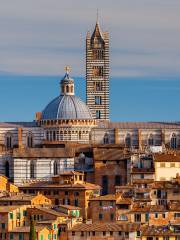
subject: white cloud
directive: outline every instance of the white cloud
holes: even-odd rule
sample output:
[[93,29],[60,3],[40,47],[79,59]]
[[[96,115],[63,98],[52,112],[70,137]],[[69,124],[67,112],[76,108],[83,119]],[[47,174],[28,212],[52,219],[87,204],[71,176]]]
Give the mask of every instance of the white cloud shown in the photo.
[[180,9],[180,1],[178,0],[118,0],[93,0],[89,1],[79,0],[18,0],[0,0],[0,30],[1,34],[0,49],[0,71],[13,73],[24,74],[57,75],[63,71],[64,65],[68,64],[72,65],[73,75],[84,75],[85,57],[85,38],[87,30],[92,30],[94,26],[96,17],[96,9],[99,8],[100,16],[100,21],[104,30],[109,30],[111,38],[111,74],[117,76],[129,76],[180,75],[180,31],[179,27],[180,17],[179,13]]

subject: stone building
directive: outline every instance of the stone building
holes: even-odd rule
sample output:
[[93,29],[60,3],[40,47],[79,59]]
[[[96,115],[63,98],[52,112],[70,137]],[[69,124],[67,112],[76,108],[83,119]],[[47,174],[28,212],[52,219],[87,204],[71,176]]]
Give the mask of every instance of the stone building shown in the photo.
[[[0,123],[0,174],[4,175],[9,178],[17,184],[21,184],[26,181],[37,179],[49,179],[54,175],[64,172],[74,170],[75,162],[77,167],[80,171],[79,160],[79,155],[85,154],[78,149],[84,149],[87,144],[91,152],[101,144],[107,148],[111,145],[115,145],[119,149],[127,149],[131,152],[162,152],[168,149],[177,150],[180,146],[180,123],[150,122],[113,122],[109,121],[109,38],[108,34],[101,31],[99,23],[97,22],[92,36],[88,32],[86,42],[86,79],[87,87],[86,91],[87,99],[87,105],[78,97],[75,96],[75,91],[74,80],[70,77],[69,68],[66,68],[66,72],[60,83],[60,92],[59,96],[52,100],[42,111],[37,113],[34,121],[30,122],[12,122]],[[87,175],[88,179],[94,179],[93,172],[97,177],[100,173],[97,166],[100,163],[91,156],[85,158]],[[121,167],[117,164],[119,160],[104,159],[113,172],[116,168],[123,172],[126,166],[122,164],[122,159],[120,159]],[[99,179],[95,178],[99,185],[103,182]],[[95,172],[93,168],[96,163]],[[122,181],[126,182],[125,177]],[[105,169],[105,165],[101,169]]]

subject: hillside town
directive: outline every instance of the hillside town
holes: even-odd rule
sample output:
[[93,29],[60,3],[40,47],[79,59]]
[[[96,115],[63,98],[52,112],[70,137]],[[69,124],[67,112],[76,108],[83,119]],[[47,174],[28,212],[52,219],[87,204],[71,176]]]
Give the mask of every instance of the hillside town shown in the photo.
[[70,77],[70,68],[66,67],[64,76],[60,82],[60,95],[47,104],[42,112],[36,112],[34,122],[0,122],[0,240],[100,240],[122,240],[126,239],[143,240],[180,240],[180,123],[158,122],[111,122],[109,118],[109,35],[107,31],[103,33],[97,20],[93,34],[88,31],[86,41],[86,84],[87,102],[85,103],[75,95],[74,79]]

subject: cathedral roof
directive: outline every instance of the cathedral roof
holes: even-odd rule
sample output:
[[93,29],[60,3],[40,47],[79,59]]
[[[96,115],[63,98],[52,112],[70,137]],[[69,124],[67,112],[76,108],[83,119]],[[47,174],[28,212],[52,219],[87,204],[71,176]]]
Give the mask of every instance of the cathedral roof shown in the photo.
[[63,119],[92,119],[92,117],[89,109],[87,106],[80,98],[73,95],[60,95],[51,101],[45,108],[42,113],[42,120],[48,120]]

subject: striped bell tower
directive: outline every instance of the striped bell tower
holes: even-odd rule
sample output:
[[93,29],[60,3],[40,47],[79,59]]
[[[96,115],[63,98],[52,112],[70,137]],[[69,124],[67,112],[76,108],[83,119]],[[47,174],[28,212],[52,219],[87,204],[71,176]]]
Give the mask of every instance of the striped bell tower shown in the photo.
[[90,32],[87,33],[86,42],[86,101],[88,106],[91,111],[93,118],[101,120],[109,120],[109,32],[101,32],[100,26],[98,20],[97,20],[93,34],[91,36]]

